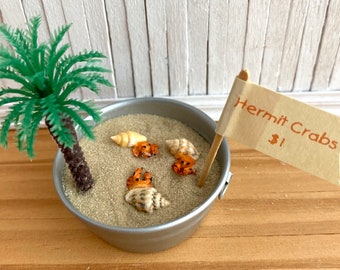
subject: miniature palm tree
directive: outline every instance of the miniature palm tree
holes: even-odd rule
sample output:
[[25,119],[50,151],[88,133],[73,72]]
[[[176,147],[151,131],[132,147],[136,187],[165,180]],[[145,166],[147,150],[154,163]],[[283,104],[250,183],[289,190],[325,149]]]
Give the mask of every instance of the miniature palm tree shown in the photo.
[[77,100],[69,96],[81,87],[97,93],[99,85],[111,86],[110,82],[102,76],[103,72],[109,72],[100,66],[101,60],[105,56],[99,52],[91,51],[85,51],[75,55],[64,55],[70,46],[69,44],[61,45],[61,41],[69,29],[70,25],[63,26],[54,31],[47,43],[38,44],[38,30],[41,20],[39,16],[30,19],[25,30],[12,28],[4,24],[0,26],[0,34],[9,45],[8,47],[0,45],[0,79],[8,79],[20,84],[18,88],[8,88],[0,90],[0,106],[8,104],[10,109],[1,124],[0,139],[0,144],[6,148],[8,143],[8,135],[10,127],[14,125],[16,132],[16,138],[17,146],[20,151],[26,151],[30,158],[34,158],[34,141],[40,122],[44,119],[50,133],[63,154],[77,186],[78,190],[86,191],[92,187],[93,180],[76,135],[74,124],[78,125],[81,132],[86,136],[93,139],[94,135],[91,126],[84,121],[80,114],[85,112],[92,117],[96,123],[101,119],[98,111],[90,102]]

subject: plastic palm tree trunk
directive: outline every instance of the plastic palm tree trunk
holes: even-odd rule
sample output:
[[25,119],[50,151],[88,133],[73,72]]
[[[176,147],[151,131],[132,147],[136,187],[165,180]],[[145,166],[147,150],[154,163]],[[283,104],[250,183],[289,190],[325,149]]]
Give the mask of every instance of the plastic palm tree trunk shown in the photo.
[[66,147],[58,141],[58,136],[53,135],[51,131],[52,126],[50,124],[48,120],[46,120],[46,124],[52,137],[53,137],[64,156],[65,161],[75,181],[78,190],[82,191],[86,191],[93,187],[93,178],[90,172],[90,170],[86,161],[82,150],[77,138],[77,135],[73,123],[73,119],[66,117],[63,119],[65,127],[69,129],[71,133],[74,138],[74,144],[72,148]]

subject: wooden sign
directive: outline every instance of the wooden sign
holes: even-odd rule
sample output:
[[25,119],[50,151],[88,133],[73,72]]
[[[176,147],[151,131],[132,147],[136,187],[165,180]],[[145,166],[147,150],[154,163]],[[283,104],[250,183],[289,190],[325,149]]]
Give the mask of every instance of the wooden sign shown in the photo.
[[[340,184],[339,150],[340,148],[340,118],[334,115],[286,96],[274,91],[250,82],[239,77],[236,77],[232,88],[216,129],[216,135],[231,138],[241,143],[314,175],[336,184]],[[200,179],[199,185],[203,184],[204,180]]]

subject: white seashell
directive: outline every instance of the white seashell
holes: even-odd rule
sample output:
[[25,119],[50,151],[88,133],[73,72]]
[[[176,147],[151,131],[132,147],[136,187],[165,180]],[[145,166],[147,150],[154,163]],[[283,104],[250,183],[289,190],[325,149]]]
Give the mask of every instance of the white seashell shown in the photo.
[[131,147],[135,145],[136,143],[144,141],[147,141],[147,138],[143,135],[133,131],[125,131],[127,132],[123,132],[111,137],[111,138],[114,142],[120,146],[125,147]]
[[149,188],[136,188],[129,190],[125,196],[125,200],[132,205],[136,207],[137,210],[142,211],[149,213],[152,213],[154,209],[155,210],[168,206],[171,203],[165,199],[156,189],[152,187],[147,187]]
[[166,140],[166,143],[169,150],[171,154],[175,156],[177,154],[182,153],[190,156],[196,160],[199,156],[200,154],[193,144],[188,140],[184,138],[182,138],[180,139]]

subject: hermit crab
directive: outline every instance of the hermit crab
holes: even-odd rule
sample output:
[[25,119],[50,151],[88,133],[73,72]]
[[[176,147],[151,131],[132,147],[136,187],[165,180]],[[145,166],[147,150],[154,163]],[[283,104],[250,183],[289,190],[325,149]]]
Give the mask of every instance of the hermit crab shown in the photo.
[[156,144],[152,144],[146,141],[136,143],[133,147],[132,152],[135,157],[141,157],[148,158],[150,157],[158,154],[158,150],[159,146]]
[[151,172],[145,171],[142,177],[143,168],[139,166],[134,172],[127,180],[127,185],[128,191],[125,196],[125,201],[134,206],[139,211],[148,212],[146,213],[151,213],[155,210],[168,206],[171,203],[163,197],[154,187],[152,181],[152,177]]
[[196,163],[195,158],[194,160],[191,156],[181,153],[175,156],[176,159],[172,166],[173,171],[178,175],[183,175],[196,174],[196,169],[194,166]]
[[143,168],[142,167],[138,167],[134,172],[127,180],[127,183],[126,183],[128,190],[130,190],[134,188],[138,188],[153,187],[152,178],[151,172],[145,171],[142,177]]
[[200,154],[193,144],[187,139],[185,138],[179,138],[181,139],[176,139],[166,140],[166,144],[170,153],[175,156],[182,153],[183,154],[191,156],[193,159],[197,160]]
[[172,165],[172,168],[175,173],[179,175],[183,175],[196,174],[197,170],[194,166],[200,154],[194,145],[188,140],[184,138],[179,139],[165,140],[170,153],[175,157],[175,161]]

